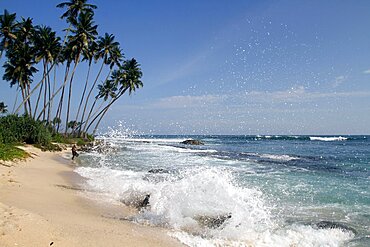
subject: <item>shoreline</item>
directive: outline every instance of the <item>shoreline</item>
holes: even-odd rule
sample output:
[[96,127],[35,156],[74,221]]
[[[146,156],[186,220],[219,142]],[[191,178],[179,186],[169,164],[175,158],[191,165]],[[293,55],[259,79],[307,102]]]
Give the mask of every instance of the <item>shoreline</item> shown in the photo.
[[45,152],[28,145],[25,150],[32,155],[28,160],[11,163],[8,167],[0,164],[0,246],[77,246],[183,246],[182,244],[168,235],[168,229],[140,225],[119,219],[129,216],[131,209],[123,205],[108,205],[89,198],[82,194],[80,185],[83,178],[73,171],[73,167],[69,157],[69,152],[65,151],[53,153]]

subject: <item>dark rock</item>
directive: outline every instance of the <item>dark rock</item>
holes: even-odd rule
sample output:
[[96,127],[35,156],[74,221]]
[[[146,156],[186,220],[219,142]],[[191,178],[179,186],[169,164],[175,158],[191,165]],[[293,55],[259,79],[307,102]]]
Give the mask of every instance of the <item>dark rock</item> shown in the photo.
[[153,168],[155,169],[151,169],[147,172],[150,173],[169,173],[169,171],[165,169],[161,168]]
[[150,194],[146,195],[140,206],[142,208],[144,208],[148,206],[149,204]]
[[342,229],[340,230],[350,231],[354,233],[355,234],[357,234],[357,231],[353,228],[342,223],[338,222],[325,221],[321,221],[316,224],[316,225],[318,228],[325,229]]
[[227,214],[214,216],[199,216],[195,218],[201,226],[207,227],[210,228],[218,228],[224,224],[225,222],[226,221],[232,217],[231,213]]
[[184,141],[180,143],[182,144],[189,145],[204,145],[204,143],[198,140],[194,140],[191,139],[187,140]]

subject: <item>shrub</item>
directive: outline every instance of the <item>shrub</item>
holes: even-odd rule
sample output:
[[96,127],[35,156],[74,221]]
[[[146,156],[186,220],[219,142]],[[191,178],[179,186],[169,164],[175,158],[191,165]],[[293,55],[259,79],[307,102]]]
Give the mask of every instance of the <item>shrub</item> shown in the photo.
[[20,143],[24,142],[28,144],[39,144],[42,146],[48,146],[51,142],[51,133],[41,122],[33,120],[33,119],[27,116],[8,115],[0,118],[0,139],[2,143]]

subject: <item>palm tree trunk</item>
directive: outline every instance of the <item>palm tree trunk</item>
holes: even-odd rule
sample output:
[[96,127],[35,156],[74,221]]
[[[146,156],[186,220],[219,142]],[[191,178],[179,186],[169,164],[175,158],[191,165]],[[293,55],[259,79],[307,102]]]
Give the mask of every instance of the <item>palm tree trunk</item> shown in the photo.
[[48,80],[48,102],[51,102],[48,104],[48,108],[47,121],[49,125],[50,121],[52,103],[50,99],[51,97],[51,90],[50,75],[47,76]]
[[24,103],[23,102],[24,110],[25,114],[28,115],[27,103],[28,102],[24,100],[26,96],[25,97],[25,92],[23,87],[21,85],[21,90],[22,96]]
[[[12,112],[14,115],[15,106],[16,108],[17,101],[19,94],[19,92],[16,93],[15,101],[13,107]],[[18,91],[19,87],[18,87],[16,91]]]
[[[54,67],[54,76],[53,87],[52,94],[56,93],[55,92],[56,82],[56,67]],[[53,104],[53,99],[52,101],[51,96],[49,96],[49,99],[51,111],[49,112],[52,112]],[[48,119],[48,121],[51,121],[51,119]]]
[[97,130],[100,123],[104,116],[107,112],[109,109],[109,107],[107,108],[106,109],[102,114],[95,127],[92,134],[94,137]]
[[[66,71],[65,78],[64,82],[52,96],[50,100],[53,100],[56,95],[58,95],[58,94],[62,89],[64,90],[66,85],[68,81],[69,69],[69,64],[66,68]],[[39,115],[37,119],[39,119],[44,111],[47,109],[45,108],[43,108]],[[63,102],[63,98],[61,96],[61,100],[60,103]],[[48,105],[50,102],[47,103],[47,104]],[[61,112],[60,110],[60,114],[61,116]]]
[[[88,130],[94,122],[101,114],[106,114],[103,112],[107,111],[108,108],[124,94],[128,89],[129,88],[127,88],[123,89],[120,93],[118,93],[116,97],[112,99],[112,101],[99,112],[90,123],[87,127],[85,131],[87,132]],[[87,122],[89,120],[88,118]]]
[[[80,53],[79,55],[78,53],[77,59],[76,57],[75,63],[71,76],[69,88],[68,102],[67,109],[66,122],[66,126],[68,125],[70,109],[70,104],[72,92],[72,83],[77,66],[79,62]],[[65,131],[65,135],[67,134],[67,130],[68,130],[66,127]]]
[[[45,77],[44,85],[45,84],[44,90],[44,94],[43,101],[44,101],[43,103],[44,107],[46,107],[46,103],[47,91],[48,87],[47,89],[47,77]],[[45,119],[46,115],[46,111],[44,111],[43,114],[43,122]]]
[[43,88],[44,84],[42,83],[40,88],[38,97],[36,103],[35,107],[34,116],[36,116],[37,111],[39,102],[41,97],[41,95]]
[[[23,101],[18,107],[14,113],[16,114],[20,109],[25,102],[26,101],[31,97],[31,96],[37,89],[42,83],[43,79],[44,81],[44,76],[41,80],[27,96]],[[67,31],[62,44],[61,48],[56,57],[59,57],[60,54],[63,49],[66,42],[67,38],[72,26],[72,24],[71,23],[67,29],[66,29]],[[57,59],[56,58],[53,64],[52,64],[50,68],[47,72],[48,75],[52,69],[56,64],[57,63]],[[59,89],[58,92],[60,91]]]
[[79,130],[79,135],[82,133],[84,133],[88,123],[89,118],[90,120],[91,114],[92,112],[98,99],[97,97],[96,97],[93,103],[89,112],[88,116],[84,125],[84,127],[81,132]]
[[[91,96],[91,94],[95,86],[102,71],[104,65],[104,61],[102,61],[102,64],[94,82],[91,87],[87,96],[86,99],[82,115],[81,120],[80,122],[83,123],[84,121],[84,119],[87,107],[89,100],[89,99]],[[81,125],[80,125],[78,133],[78,137],[80,135],[81,131]]]
[[92,60],[90,60],[89,63],[88,71],[87,73],[86,80],[83,92],[81,98],[80,102],[76,116],[76,121],[78,121],[79,114],[81,109],[82,103],[83,105],[83,100],[85,96],[86,91],[88,83],[89,76],[91,67]]
[[[31,118],[32,118],[32,114],[31,101],[30,97],[28,97],[28,100],[27,100],[29,108],[29,113]],[[30,84],[28,81],[26,85],[26,89],[27,97],[30,93]]]

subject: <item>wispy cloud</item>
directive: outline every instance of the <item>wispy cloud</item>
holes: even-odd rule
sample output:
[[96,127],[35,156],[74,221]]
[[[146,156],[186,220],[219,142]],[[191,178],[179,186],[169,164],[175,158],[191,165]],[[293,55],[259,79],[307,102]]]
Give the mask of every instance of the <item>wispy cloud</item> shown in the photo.
[[370,91],[331,92],[308,92],[303,86],[299,86],[281,91],[253,91],[241,93],[229,94],[222,95],[216,94],[200,95],[196,96],[192,95],[180,95],[161,98],[141,106],[141,107],[155,109],[196,109],[194,110],[209,108],[213,108],[217,109],[226,108],[230,106],[237,107],[242,107],[246,105],[253,104],[263,105],[265,104],[298,103],[313,102],[325,99],[329,100],[356,97],[370,97]]
[[252,101],[260,103],[267,102],[273,103],[294,102],[298,102],[296,103],[303,102],[314,101],[319,99],[342,98],[347,97],[345,98],[352,97],[370,97],[370,91],[361,91],[339,92],[309,92],[302,86],[298,87],[289,89],[290,90],[280,91],[269,92],[263,91],[257,91],[247,92],[245,95],[248,101]]
[[363,71],[364,74],[370,74],[370,69]]

